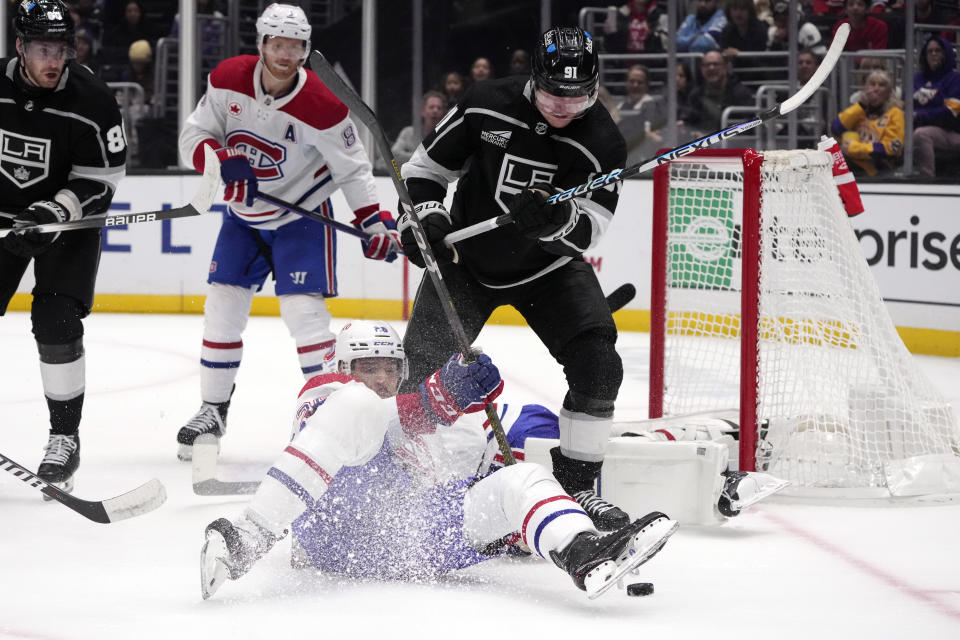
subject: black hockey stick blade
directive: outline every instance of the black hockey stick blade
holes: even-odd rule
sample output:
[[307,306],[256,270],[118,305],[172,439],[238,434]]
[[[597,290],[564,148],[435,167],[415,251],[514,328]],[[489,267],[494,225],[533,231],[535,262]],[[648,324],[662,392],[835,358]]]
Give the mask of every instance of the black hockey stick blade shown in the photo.
[[215,436],[204,434],[197,437],[194,442],[192,454],[193,490],[195,494],[203,496],[232,495],[249,495],[255,493],[261,482],[256,481],[223,481],[216,478],[218,451],[219,447]]
[[606,296],[607,303],[611,313],[618,311],[631,301],[636,296],[636,289],[634,285],[630,283],[625,283]]
[[0,467],[50,498],[57,501],[90,520],[104,524],[116,522],[149,513],[163,504],[166,499],[165,488],[159,480],[153,479],[131,491],[103,501],[86,501],[67,493],[43,480],[5,455],[0,454]]
[[[311,67],[321,80],[348,108],[353,116],[363,123],[371,134],[380,153],[391,165],[390,177],[400,200],[410,218],[411,229],[426,266],[427,273],[433,284],[451,331],[454,335],[465,360],[469,365],[477,356],[467,336],[426,235],[418,218],[413,214],[414,204],[401,175],[400,168],[393,154],[391,146],[374,112],[351,87],[347,84],[319,51],[314,51],[310,57]],[[506,464],[512,466],[516,461],[497,413],[492,404],[488,402],[484,409]]]
[[[109,227],[145,222],[151,222],[200,215],[209,211],[217,197],[221,187],[219,168],[219,162],[214,151],[207,145],[205,149],[205,168],[200,185],[191,202],[181,207],[159,211],[96,216],[75,220],[24,227],[23,229],[43,233],[75,230],[79,229]],[[0,238],[14,231],[14,229],[0,229]]]

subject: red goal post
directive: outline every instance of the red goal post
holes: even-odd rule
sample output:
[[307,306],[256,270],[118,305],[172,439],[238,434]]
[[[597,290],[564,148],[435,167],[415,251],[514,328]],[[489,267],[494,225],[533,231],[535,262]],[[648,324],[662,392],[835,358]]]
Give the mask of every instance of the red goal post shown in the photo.
[[899,339],[833,184],[830,155],[815,150],[760,152],[745,150],[702,150],[656,168],[654,176],[651,283],[650,418],[736,408],[740,415],[740,469],[764,470],[791,481],[802,493],[884,498],[960,492],[960,433],[950,405],[933,389]]

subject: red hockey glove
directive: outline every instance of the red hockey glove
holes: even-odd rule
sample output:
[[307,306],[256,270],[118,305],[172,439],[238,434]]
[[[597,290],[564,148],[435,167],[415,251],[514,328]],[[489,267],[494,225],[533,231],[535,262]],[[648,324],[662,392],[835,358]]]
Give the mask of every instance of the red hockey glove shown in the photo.
[[512,216],[515,224],[520,233],[531,239],[550,241],[563,236],[576,223],[575,204],[570,200],[553,205],[547,204],[547,198],[558,191],[554,186],[543,183],[537,183],[517,194],[508,204],[508,209]]
[[64,206],[55,201],[38,201],[33,203],[19,215],[15,222],[15,228],[24,230],[8,234],[3,240],[3,245],[5,249],[14,254],[23,257],[30,258],[45,252],[59,236],[61,232],[45,233],[28,230],[33,225],[63,222],[70,219],[69,213]]
[[235,148],[221,148],[215,152],[220,162],[221,179],[226,186],[224,197],[225,201],[238,203],[245,202],[248,207],[252,205],[258,194],[258,182],[247,155]]
[[389,211],[385,210],[356,215],[352,223],[356,227],[365,233],[370,237],[361,239],[364,254],[368,259],[383,260],[389,263],[395,260],[401,250],[400,238],[395,221]]
[[838,144],[833,138],[822,136],[817,149],[830,153],[833,159],[833,176],[848,217],[853,217],[862,213],[864,209],[859,191],[855,179],[846,162]]
[[447,246],[443,241],[446,235],[453,230],[453,226],[450,215],[440,201],[427,201],[416,205],[413,213],[404,210],[398,225],[403,251],[410,261],[421,268],[425,268],[425,262],[412,230],[413,224],[410,216],[415,214],[420,221],[429,243],[438,262],[458,262],[458,256],[455,250]]
[[421,401],[425,409],[429,409],[441,424],[451,424],[458,418],[460,413],[470,413],[479,411],[499,396],[503,389],[503,383],[498,370],[487,355],[481,353],[476,361],[468,365],[463,363],[462,357],[458,354],[451,357],[447,363],[420,385]]

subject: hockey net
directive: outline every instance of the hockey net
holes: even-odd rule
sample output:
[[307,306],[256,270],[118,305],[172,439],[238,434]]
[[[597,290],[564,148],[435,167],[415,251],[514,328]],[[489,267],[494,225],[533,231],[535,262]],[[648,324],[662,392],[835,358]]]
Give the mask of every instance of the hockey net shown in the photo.
[[751,150],[707,150],[659,167],[655,172],[651,318],[650,417],[656,417],[740,407],[740,464],[742,470],[763,470],[793,482],[796,495],[879,498],[960,493],[960,433],[950,406],[933,388],[898,337],[833,184],[831,156],[814,151],[755,152]]

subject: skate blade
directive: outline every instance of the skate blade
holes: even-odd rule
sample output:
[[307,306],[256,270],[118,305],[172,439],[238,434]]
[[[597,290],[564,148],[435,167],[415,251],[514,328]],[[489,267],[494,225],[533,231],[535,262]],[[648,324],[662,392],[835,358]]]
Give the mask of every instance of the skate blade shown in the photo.
[[[66,493],[72,493],[75,482],[72,476],[64,482],[53,482],[47,483]],[[44,502],[48,502],[54,500],[54,498],[45,494],[42,494],[42,498]]]
[[677,530],[679,523],[667,518],[660,518],[647,526],[633,538],[627,555],[617,563],[609,562],[604,563],[592,571],[587,576],[584,583],[589,599],[595,599],[616,585],[629,573],[636,572],[637,568],[646,562],[659,552],[673,533]]
[[731,507],[737,511],[741,511],[755,504],[769,496],[782,490],[792,483],[787,480],[781,480],[777,482],[769,484],[761,488],[758,488],[753,495],[746,499],[740,500],[730,500]]
[[225,540],[219,533],[211,532],[204,544],[201,551],[201,591],[203,600],[210,599],[229,577],[229,571],[223,560],[229,554]]

